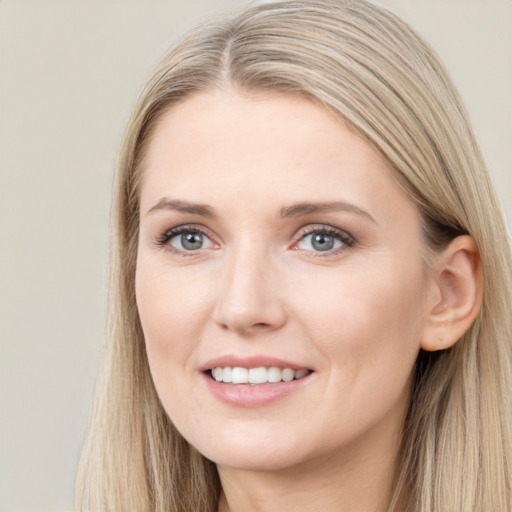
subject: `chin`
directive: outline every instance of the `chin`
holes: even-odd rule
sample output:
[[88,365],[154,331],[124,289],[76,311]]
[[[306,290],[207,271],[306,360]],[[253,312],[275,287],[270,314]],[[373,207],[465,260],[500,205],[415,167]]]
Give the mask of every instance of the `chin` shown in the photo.
[[261,446],[259,450],[245,451],[240,451],[229,449],[221,453],[214,453],[212,457],[206,457],[214,462],[220,467],[235,469],[244,471],[265,472],[275,472],[285,470],[300,464],[300,459],[296,454],[276,453],[276,449],[261,450]]
[[224,436],[218,436],[208,442],[203,438],[196,444],[193,439],[189,441],[197,451],[220,467],[226,467],[249,471],[280,471],[298,464],[305,458],[304,447],[299,451],[300,443],[295,443],[288,437],[284,439],[280,436],[256,436],[247,432],[242,432],[238,435],[226,432]]

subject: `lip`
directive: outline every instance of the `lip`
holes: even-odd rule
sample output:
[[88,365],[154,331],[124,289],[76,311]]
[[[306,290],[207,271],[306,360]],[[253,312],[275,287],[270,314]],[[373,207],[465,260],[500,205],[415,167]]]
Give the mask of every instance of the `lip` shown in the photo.
[[198,371],[205,372],[217,367],[240,367],[250,369],[250,368],[267,367],[289,368],[295,371],[302,370],[308,370],[313,371],[313,369],[299,364],[270,356],[260,355],[244,356],[224,355],[208,361],[199,367]]
[[[224,355],[208,361],[199,368],[199,376],[211,394],[218,400],[233,407],[246,408],[254,408],[266,406],[300,390],[311,382],[314,374],[311,368],[295,363],[272,357],[259,355],[243,357],[231,355]],[[295,371],[302,370],[310,370],[311,372],[303,378],[286,382],[258,384],[234,384],[218,382],[211,378],[209,370],[218,367],[238,367],[247,368],[272,367],[289,368]]]

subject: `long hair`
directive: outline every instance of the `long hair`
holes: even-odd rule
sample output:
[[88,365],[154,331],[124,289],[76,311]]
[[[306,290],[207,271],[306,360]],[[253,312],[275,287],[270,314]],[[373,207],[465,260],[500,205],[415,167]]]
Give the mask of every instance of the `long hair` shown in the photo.
[[310,98],[344,119],[389,161],[396,179],[416,205],[421,216],[425,246],[432,251],[439,250],[458,234],[470,234],[478,245],[484,273],[484,299],[478,317],[467,333],[452,348],[436,353],[419,352],[389,512],[506,512],[512,509],[512,323],[512,257],[503,218],[480,151],[459,94],[435,53],[409,26],[388,11],[363,0],[288,0],[251,5],[232,16],[217,18],[194,29],[164,57],[142,91],[130,118],[120,153],[114,188],[107,332],[102,367],[92,419],[77,479],[76,510],[127,511],[215,512],[221,487],[215,465],[196,452],[174,428],[158,399],[151,379],[135,299],[134,283],[139,219],[139,192],[146,150],[158,120],[166,111],[192,93],[229,85],[242,92],[272,91],[298,93]]

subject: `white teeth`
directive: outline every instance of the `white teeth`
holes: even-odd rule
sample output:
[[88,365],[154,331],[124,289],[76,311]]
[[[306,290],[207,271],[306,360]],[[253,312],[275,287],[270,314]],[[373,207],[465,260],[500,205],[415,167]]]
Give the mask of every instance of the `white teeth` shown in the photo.
[[254,384],[266,383],[267,381],[267,372],[266,368],[262,367],[258,367],[260,368],[255,368],[249,369],[249,383]]
[[218,367],[213,370],[213,376],[215,380],[219,382],[223,380],[223,369]]
[[229,383],[233,382],[232,377],[232,368],[228,367],[227,367],[223,369],[223,376],[222,381],[225,383]]
[[281,371],[279,368],[275,367],[270,367],[267,371],[267,381],[271,383],[276,383],[281,381]]
[[257,384],[285,382],[289,382],[295,379],[300,379],[311,373],[305,369],[295,371],[289,368],[268,367],[270,368],[260,367],[250,369],[239,367],[217,367],[211,370],[212,377],[218,382],[241,384]]
[[295,379],[299,379],[307,375],[308,374],[308,370],[299,370],[295,372],[294,377]]
[[282,370],[282,380],[286,382],[292,381],[294,378],[294,372],[292,369],[286,368]]
[[[232,370],[232,382],[236,384],[248,383],[249,381],[249,373],[248,369],[239,367],[234,367]],[[223,370],[221,367],[221,371],[223,372]]]

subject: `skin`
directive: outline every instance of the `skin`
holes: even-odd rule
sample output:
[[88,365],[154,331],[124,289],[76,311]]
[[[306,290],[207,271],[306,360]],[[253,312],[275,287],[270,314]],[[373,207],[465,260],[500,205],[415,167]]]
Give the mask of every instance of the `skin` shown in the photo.
[[[242,95],[232,90],[215,90],[190,97],[163,115],[149,147],[141,193],[141,216],[136,278],[136,294],[153,380],[165,410],[184,437],[205,456],[217,463],[223,489],[219,511],[316,510],[385,511],[388,501],[411,382],[411,374],[434,303],[441,300],[436,284],[425,268],[420,222],[415,206],[395,182],[387,163],[365,140],[322,107],[303,97],[283,94]],[[267,405],[251,409],[223,404],[209,392],[198,369],[210,359],[226,354],[271,356],[294,362],[314,371],[297,391]],[[179,247],[180,236],[162,241],[169,229],[184,225],[203,230],[207,237],[199,250],[189,252]],[[347,233],[334,250],[321,252],[312,247],[310,234],[326,226]],[[311,203],[341,201],[350,207],[280,218],[281,209],[299,203]],[[158,207],[163,198],[210,205],[215,217]]]

